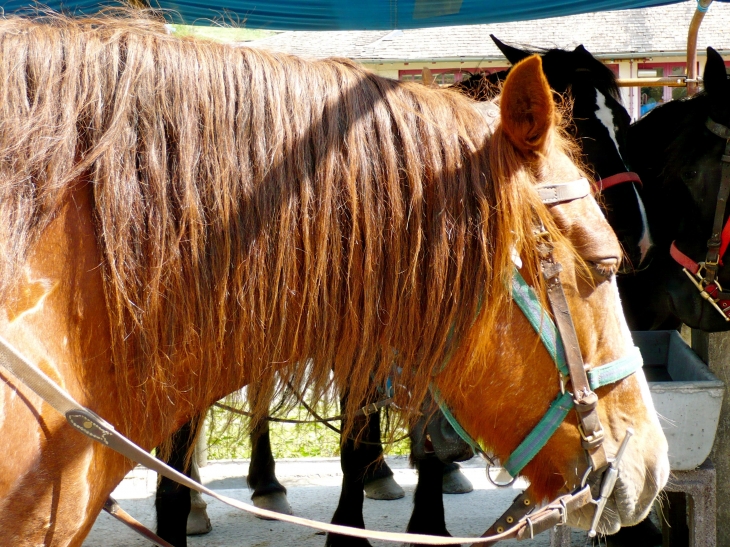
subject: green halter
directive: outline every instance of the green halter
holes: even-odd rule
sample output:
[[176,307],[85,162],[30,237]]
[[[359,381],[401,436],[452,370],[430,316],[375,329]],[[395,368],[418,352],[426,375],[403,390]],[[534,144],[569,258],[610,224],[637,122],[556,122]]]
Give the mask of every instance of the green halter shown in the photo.
[[[512,280],[512,295],[513,299],[540,337],[543,344],[555,363],[562,377],[569,376],[562,339],[552,319],[546,311],[532,288],[526,282],[516,268]],[[562,423],[570,410],[574,407],[573,395],[565,390],[555,399],[543,417],[523,441],[503,463],[503,467],[512,477],[516,477],[544,446]],[[638,348],[634,347],[628,356],[591,370],[587,373],[592,391],[630,376],[644,365]],[[431,385],[432,396],[447,420],[461,438],[477,452],[483,452],[479,444],[463,429],[442,399],[437,388]]]

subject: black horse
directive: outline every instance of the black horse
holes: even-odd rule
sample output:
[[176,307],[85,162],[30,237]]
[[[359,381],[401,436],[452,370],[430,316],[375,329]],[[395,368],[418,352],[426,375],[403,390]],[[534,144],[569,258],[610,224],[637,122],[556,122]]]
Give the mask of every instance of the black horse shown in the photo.
[[[730,320],[707,299],[702,297],[694,281],[702,285],[706,282],[684,271],[688,259],[695,263],[706,262],[709,244],[717,244],[718,254],[724,250],[722,232],[730,212],[727,208],[719,211],[718,221],[720,225],[717,241],[712,241],[721,182],[723,175],[723,156],[729,154],[727,147],[730,123],[730,88],[723,60],[715,50],[708,48],[704,77],[704,91],[690,98],[676,100],[656,108],[631,127],[627,140],[630,166],[639,173],[644,184],[643,192],[647,213],[654,237],[654,247],[646,268],[618,279],[627,319],[633,330],[674,329],[683,323],[693,328],[711,332],[730,330]],[[715,278],[722,287],[730,287],[730,266],[722,264],[720,255]],[[723,302],[730,297],[721,295],[717,307],[728,306]]]
[[[448,535],[445,526],[442,493],[444,480],[459,469],[455,462],[470,459],[474,454],[470,446],[461,439],[431,401],[427,399],[423,404],[421,420],[411,429],[410,436],[413,449],[410,461],[419,472],[413,513],[408,528],[412,532]],[[360,438],[349,437],[342,439],[341,462],[343,477],[340,500],[331,522],[364,529],[363,510],[365,482],[392,477],[392,472],[383,459],[379,413],[362,412],[355,420],[353,431],[363,433]],[[187,533],[205,533],[210,530],[210,523],[199,495],[192,496],[188,488],[161,476],[156,492],[157,534],[176,547],[187,546]],[[284,513],[292,513],[286,497],[286,489],[275,476],[275,463],[271,450],[268,421],[254,426],[251,436],[252,455],[247,482],[253,493],[252,498],[256,506]],[[174,468],[197,479],[195,468],[186,458],[194,439],[195,419],[182,427],[171,439],[171,452],[167,463]],[[370,545],[367,540],[333,534],[329,534],[326,541],[327,546],[360,547]],[[344,396],[342,402],[343,412],[346,404]],[[442,526],[431,526],[434,522]]]
[[[622,271],[630,271],[641,266],[652,244],[651,234],[640,192],[641,183],[637,175],[628,169],[626,158],[628,133],[631,121],[629,114],[621,103],[616,77],[610,68],[597,59],[581,45],[572,50],[552,49],[521,49],[505,44],[492,35],[491,37],[510,63],[514,64],[533,54],[541,54],[543,61],[543,69],[551,87],[564,101],[573,124],[567,128],[580,146],[585,166],[594,180],[601,195],[600,203],[608,221],[616,233],[625,253]],[[477,100],[488,100],[496,96],[508,70],[489,74],[477,73],[453,87]]]

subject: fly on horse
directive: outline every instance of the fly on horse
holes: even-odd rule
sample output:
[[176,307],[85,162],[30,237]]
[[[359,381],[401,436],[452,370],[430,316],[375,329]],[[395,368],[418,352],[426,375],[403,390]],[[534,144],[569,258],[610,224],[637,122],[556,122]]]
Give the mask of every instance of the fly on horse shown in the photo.
[[[11,18],[0,21],[0,219],[0,333],[68,393],[149,450],[212,402],[252,381],[274,390],[278,375],[322,398],[333,381],[350,395],[343,427],[351,430],[355,409],[398,366],[409,390],[395,396],[406,421],[416,414],[407,397],[419,400],[434,389],[468,433],[506,461],[560,393],[560,374],[530,322],[515,308],[512,289],[515,265],[543,302],[559,278],[575,325],[575,344],[566,349],[596,369],[632,354],[632,342],[619,307],[614,275],[621,261],[619,244],[589,193],[552,201],[564,184],[581,178],[536,56],[515,67],[500,100],[501,121],[492,132],[471,102],[458,94],[382,79],[345,60],[312,61],[169,36],[160,22],[119,16],[72,20],[53,15],[45,20]],[[12,545],[80,545],[109,493],[131,467],[131,462],[84,437],[15,377],[2,371],[0,430],[8,456],[0,464],[0,528]],[[590,406],[582,393],[573,393],[581,409],[603,423],[600,450],[614,456],[629,427],[635,430],[598,531],[609,533],[643,518],[668,475],[667,448],[641,371],[596,390],[599,401]],[[581,442],[576,413],[571,413],[521,471],[531,480],[530,494],[540,501],[581,486],[596,450],[597,432]],[[569,523],[587,528],[594,513],[591,503],[567,515]],[[552,262],[546,268],[546,237]],[[268,408],[253,408],[260,419]]]

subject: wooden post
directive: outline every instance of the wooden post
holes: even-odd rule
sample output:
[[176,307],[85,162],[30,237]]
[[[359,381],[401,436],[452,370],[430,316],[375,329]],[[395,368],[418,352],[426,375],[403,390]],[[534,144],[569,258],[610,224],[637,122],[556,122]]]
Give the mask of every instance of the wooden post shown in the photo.
[[700,26],[706,12],[713,0],[698,0],[697,8],[689,27],[687,47],[687,94],[692,95],[699,92],[697,62],[697,39]]
[[727,388],[730,384],[730,332],[718,333],[707,333],[700,331],[692,330],[692,348],[708,365],[712,373],[725,383],[725,392],[716,437],[710,457],[715,465],[717,476],[717,545],[725,546],[730,545],[730,392]]
[[428,87],[433,87],[434,85],[434,79],[430,69],[428,67],[424,67],[423,69],[422,67],[422,84]]

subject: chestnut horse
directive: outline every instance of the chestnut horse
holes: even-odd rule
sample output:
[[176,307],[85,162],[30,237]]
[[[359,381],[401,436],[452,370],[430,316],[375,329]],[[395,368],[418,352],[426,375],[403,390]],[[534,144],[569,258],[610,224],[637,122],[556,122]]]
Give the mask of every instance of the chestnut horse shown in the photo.
[[[331,370],[337,387],[350,393],[344,429],[351,428],[358,402],[369,398],[397,364],[409,389],[395,394],[405,422],[414,418],[408,396],[420,401],[432,385],[467,431],[504,459],[536,424],[559,392],[559,372],[527,319],[513,305],[509,283],[519,256],[522,276],[545,298],[534,229],[540,225],[551,238],[584,361],[596,367],[629,355],[633,343],[620,310],[614,276],[620,261],[620,246],[591,196],[546,207],[533,186],[581,178],[536,56],[514,68],[501,97],[501,123],[491,132],[471,102],[458,94],[380,78],[346,60],[306,61],[289,56],[169,36],[161,22],[122,16],[81,19],[3,19],[0,23],[0,303],[0,333],[72,396],[149,450],[212,402],[252,381],[274,390],[277,376],[308,387],[316,400],[328,392]],[[80,545],[110,492],[131,468],[133,463],[81,435],[12,375],[2,371],[0,431],[6,451],[0,466],[0,524],[5,542],[14,545]],[[607,454],[614,455],[629,426],[637,433],[625,454],[617,485],[598,530],[608,533],[643,519],[668,476],[667,447],[641,371],[597,391]],[[572,413],[523,471],[535,499],[546,499],[579,486],[588,465]],[[571,525],[589,527],[592,510],[588,506],[567,516]],[[253,409],[259,419],[269,411],[265,404]]]

